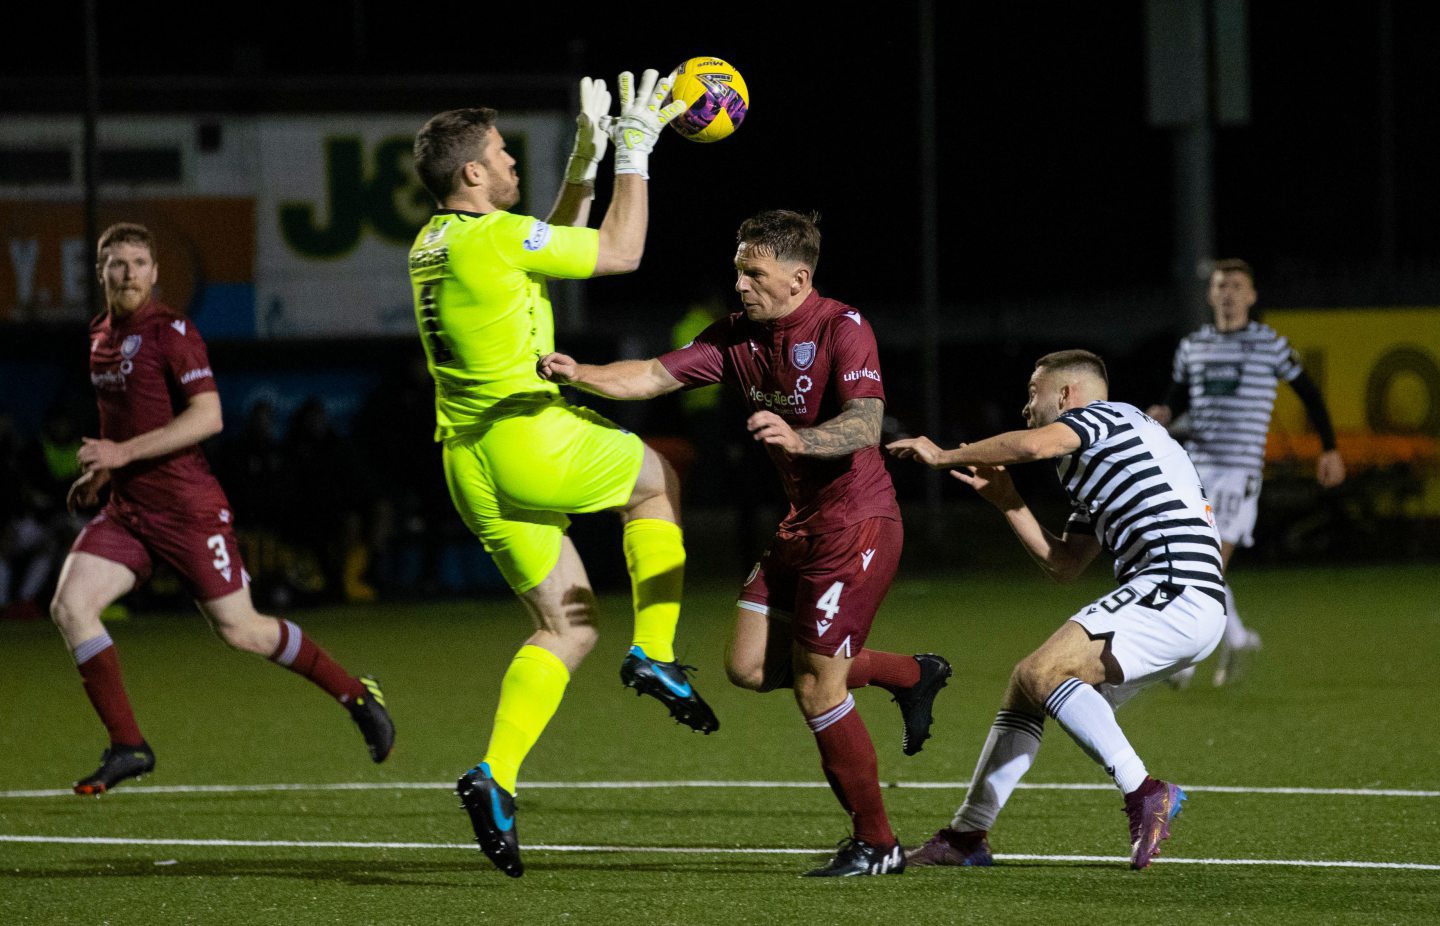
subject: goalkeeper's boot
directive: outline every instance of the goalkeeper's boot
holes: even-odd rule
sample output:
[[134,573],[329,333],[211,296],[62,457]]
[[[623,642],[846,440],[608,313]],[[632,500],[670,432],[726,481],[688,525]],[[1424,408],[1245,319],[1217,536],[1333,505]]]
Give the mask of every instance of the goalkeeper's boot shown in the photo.
[[458,779],[456,787],[462,806],[468,813],[479,845],[485,854],[502,872],[511,877],[520,877],[525,870],[520,855],[514,797],[492,779],[488,763],[482,763],[468,771]]
[[663,703],[675,720],[705,734],[718,730],[719,723],[712,710],[695,690],[688,677],[687,670],[694,670],[693,666],[682,665],[677,662],[660,662],[649,658],[639,646],[632,646],[623,661],[620,670],[620,677],[623,685],[636,689],[638,695],[650,695]]
[[924,844],[908,853],[906,857],[907,864],[916,867],[937,866],[988,867],[994,864],[986,831],[960,831],[947,827],[941,829]]
[[898,843],[887,846],[872,845],[854,838],[847,838],[841,841],[839,851],[826,866],[806,872],[804,877],[847,877],[903,873],[906,866],[905,853]]
[[376,763],[384,762],[394,747],[395,728],[385,704],[383,693],[376,679],[369,676],[360,676],[359,680],[365,689],[365,694],[358,697],[347,707],[352,718],[361,731],[372,759]]
[[98,795],[106,792],[124,780],[141,777],[154,769],[156,761],[154,751],[143,741],[138,745],[131,746],[112,744],[102,754],[100,766],[92,773],[74,784],[73,789],[76,794],[89,795]]
[[902,739],[902,750],[906,756],[917,754],[930,736],[930,728],[933,721],[932,709],[934,701],[940,690],[946,686],[953,671],[947,660],[937,654],[919,654],[913,657],[920,666],[920,677],[915,685],[895,694],[893,699],[900,707],[903,722]]
[[1147,867],[1155,856],[1160,855],[1159,844],[1170,836],[1170,824],[1179,814],[1187,797],[1186,793],[1176,785],[1147,776],[1141,786],[1124,796],[1124,809],[1128,819],[1132,843],[1131,868],[1138,870]]

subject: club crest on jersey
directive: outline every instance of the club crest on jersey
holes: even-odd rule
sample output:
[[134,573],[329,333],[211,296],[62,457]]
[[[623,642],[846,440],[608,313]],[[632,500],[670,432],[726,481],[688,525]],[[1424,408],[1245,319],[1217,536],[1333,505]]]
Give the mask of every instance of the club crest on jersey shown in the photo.
[[529,236],[522,243],[525,250],[534,252],[542,249],[548,241],[551,235],[551,226],[544,222],[536,220]]
[[138,352],[142,343],[142,336],[138,334],[133,334],[128,336],[122,341],[121,348],[121,354],[124,359],[132,359]]
[[810,368],[816,356],[816,344],[812,341],[807,341],[794,344],[791,348],[791,356],[792,364],[797,370],[804,371]]

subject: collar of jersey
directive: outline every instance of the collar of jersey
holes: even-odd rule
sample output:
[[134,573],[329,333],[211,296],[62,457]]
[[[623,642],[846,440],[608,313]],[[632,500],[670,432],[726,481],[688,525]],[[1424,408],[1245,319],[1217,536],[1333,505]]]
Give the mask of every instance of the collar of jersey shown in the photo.
[[782,330],[796,326],[808,320],[815,310],[822,298],[817,289],[813,289],[807,298],[788,315],[769,323],[769,327]]
[[439,208],[435,210],[435,215],[459,215],[477,218],[484,217],[493,213],[472,212],[470,211],[446,208]]
[[111,328],[115,330],[126,330],[135,327],[138,323],[142,322],[156,312],[164,310],[160,303],[153,297],[124,319],[118,319],[107,311]]

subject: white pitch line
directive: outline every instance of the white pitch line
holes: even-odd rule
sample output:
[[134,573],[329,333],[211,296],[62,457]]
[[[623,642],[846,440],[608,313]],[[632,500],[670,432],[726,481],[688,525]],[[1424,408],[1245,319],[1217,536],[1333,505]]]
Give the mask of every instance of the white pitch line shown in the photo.
[[[276,848],[320,848],[478,851],[474,845],[455,843],[265,840],[39,836],[0,834],[0,843],[141,846]],[[538,844],[525,846],[527,852],[621,853],[687,855],[821,855],[831,850],[820,848],[786,848],[685,847]],[[1372,870],[1440,871],[1440,864],[1343,860],[1183,858],[1164,857],[1156,859],[1156,863],[1178,864],[1366,869]],[[1128,863],[1128,856],[1007,854],[994,855],[998,861],[1029,861],[1071,863]]]
[[[340,783],[292,783],[213,785],[125,785],[117,794],[167,794],[419,790],[451,789],[453,784],[446,782],[344,782]],[[573,782],[540,781],[523,783],[521,790],[647,790],[670,789],[829,789],[824,781],[771,781],[689,780],[685,781],[607,781]],[[1440,790],[1224,786],[1182,785],[1190,793],[1379,797],[1440,798]],[[1102,783],[1020,783],[1018,789],[1056,791],[1113,791],[1113,785]],[[926,790],[966,790],[969,784],[964,782],[881,782],[884,788]],[[0,790],[0,799],[20,798],[72,797],[71,789]]]

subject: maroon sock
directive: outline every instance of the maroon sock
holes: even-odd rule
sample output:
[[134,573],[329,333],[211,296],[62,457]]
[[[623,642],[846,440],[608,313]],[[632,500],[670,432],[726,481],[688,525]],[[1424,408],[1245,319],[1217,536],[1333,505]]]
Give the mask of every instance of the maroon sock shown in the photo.
[[825,776],[840,803],[852,818],[855,838],[872,845],[891,846],[896,840],[888,821],[878,780],[877,760],[871,739],[860,715],[854,708],[853,696],[847,695],[846,700],[826,713],[806,720],[815,735]]
[[78,669],[86,694],[107,730],[111,743],[116,745],[137,746],[145,741],[136,721],[125,689],[117,652],[107,633],[79,645],[74,651]]
[[347,705],[365,693],[365,688],[356,677],[352,676],[325,651],[308,638],[298,626],[289,620],[280,620],[280,641],[269,659],[310,680],[323,689],[342,704]]
[[852,659],[847,679],[847,687],[852,689],[873,685],[881,687],[893,694],[912,687],[920,680],[920,664],[913,656],[863,649]]

